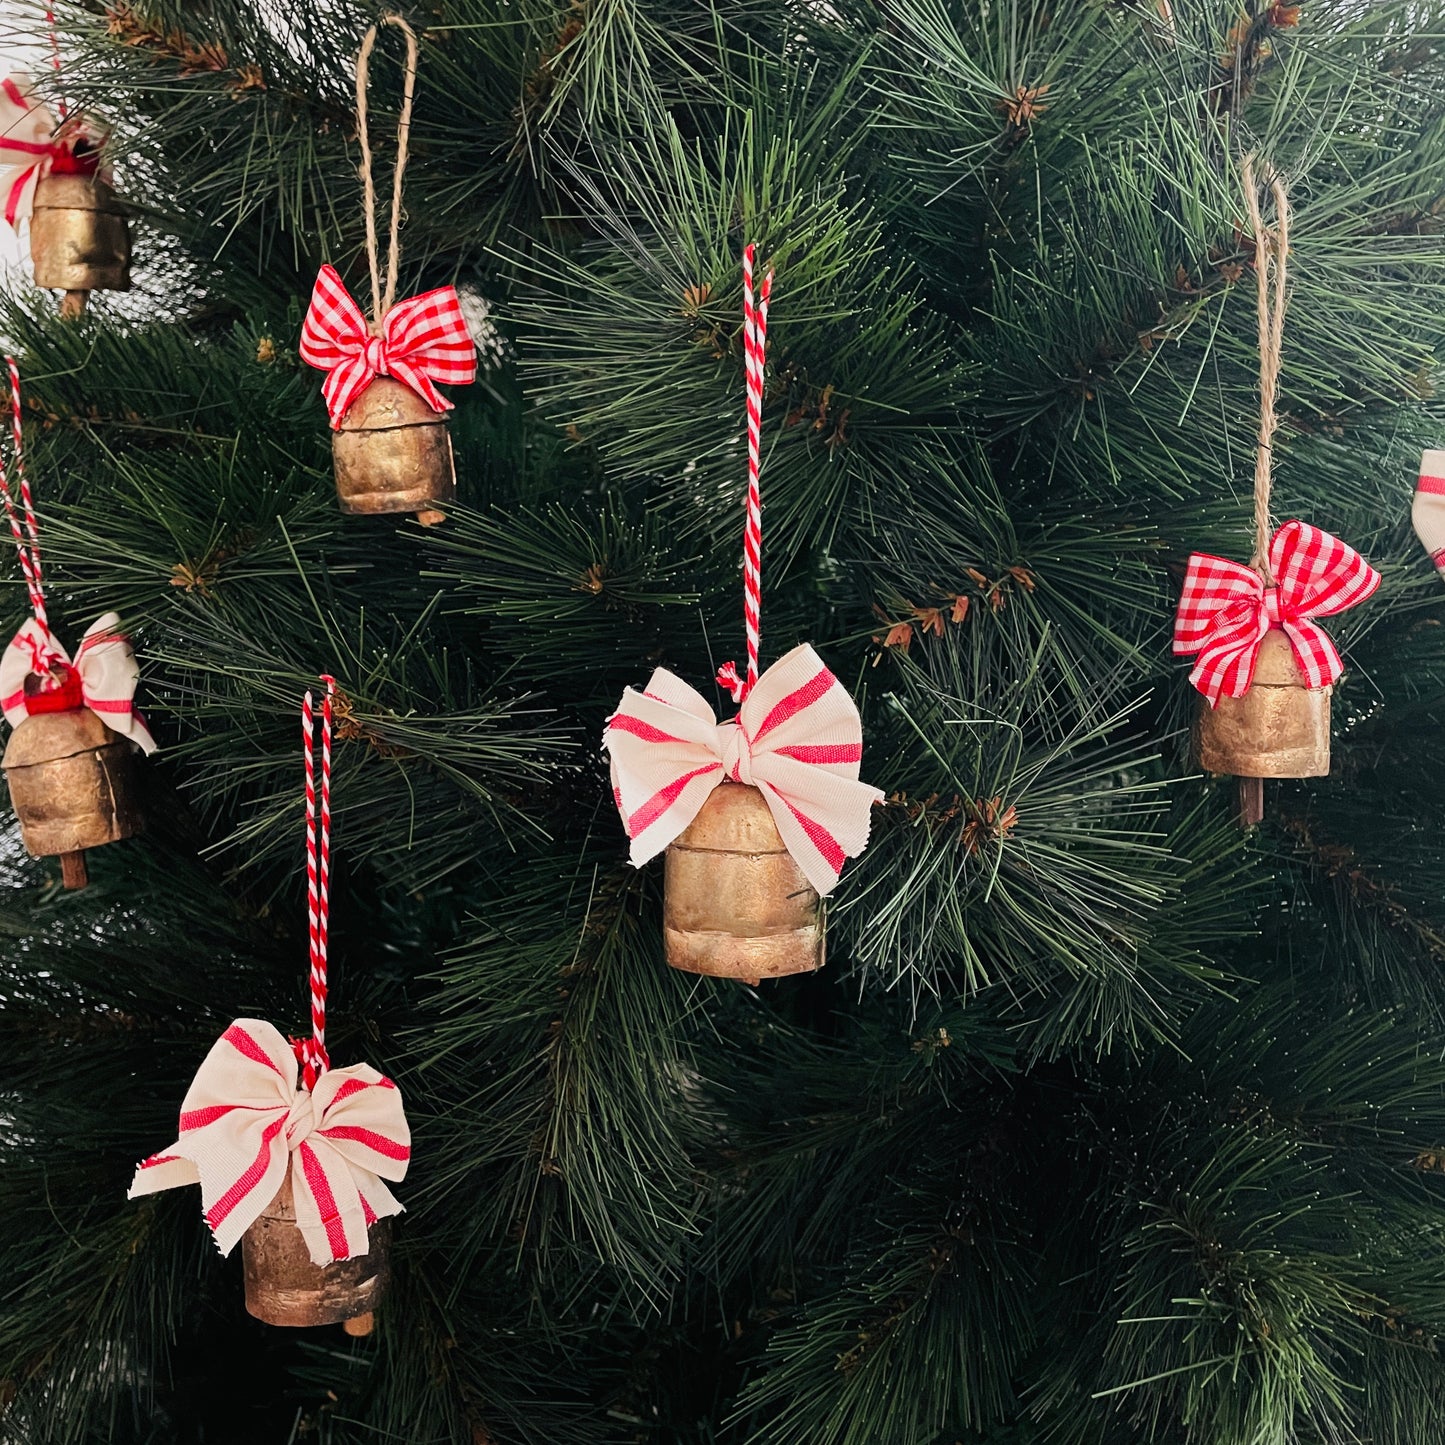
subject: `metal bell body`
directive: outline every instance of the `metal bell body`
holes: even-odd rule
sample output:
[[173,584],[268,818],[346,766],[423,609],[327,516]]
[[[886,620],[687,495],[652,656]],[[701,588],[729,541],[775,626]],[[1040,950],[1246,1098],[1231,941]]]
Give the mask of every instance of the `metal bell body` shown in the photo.
[[1285,633],[1273,628],[1263,638],[1251,687],[1243,698],[1222,697],[1215,709],[1202,697],[1193,736],[1199,766],[1212,773],[1258,778],[1302,778],[1328,775],[1330,767],[1330,687],[1307,689]]
[[130,286],[130,240],[126,218],[112,189],[99,176],[49,175],[37,182],[30,224],[30,246],[36,286],[79,293],[100,290],[127,290]]
[[132,836],[142,827],[135,789],[136,746],[110,729],[89,707],[29,716],[13,730],[1,761],[25,846],[34,857],[68,855]]
[[288,1327],[310,1327],[339,1323],[348,1324],[348,1333],[369,1334],[372,1314],[390,1282],[390,1220],[381,1218],[370,1226],[368,1253],[321,1267],[313,1263],[297,1222],[289,1173],[278,1196],[245,1232],[242,1239],[246,1310],[267,1324]]
[[390,377],[378,376],[370,383],[344,417],[340,428],[333,433],[333,455],[338,498],[342,511],[355,514],[426,512],[432,502],[445,503],[455,499],[456,481],[452,447],[445,415],[432,410],[415,391]]
[[716,787],[691,824],[667,849],[665,867],[664,930],[667,962],[680,970],[749,982],[819,969],[824,962],[824,924],[820,899],[784,845],[762,793],[755,787],[725,780]]

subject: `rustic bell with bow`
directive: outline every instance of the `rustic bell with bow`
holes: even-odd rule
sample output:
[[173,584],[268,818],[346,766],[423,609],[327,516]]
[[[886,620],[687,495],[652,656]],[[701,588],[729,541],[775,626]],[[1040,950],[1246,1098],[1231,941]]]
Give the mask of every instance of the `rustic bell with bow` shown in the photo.
[[15,228],[28,216],[35,285],[63,291],[62,314],[74,317],[84,310],[90,291],[130,289],[130,240],[125,211],[111,187],[109,173],[99,160],[106,132],[86,116],[57,120],[36,98],[27,78],[17,73],[0,82],[0,163],[8,167],[3,178],[5,218]]
[[724,781],[715,788],[689,825],[665,851],[664,938],[667,962],[679,970],[748,982],[816,970],[824,963],[824,924],[820,898],[784,844],[765,797],[758,787]]
[[[370,326],[332,266],[321,268],[303,326],[299,354],[307,363],[327,372],[323,390],[333,431],[333,459],[339,506],[352,515],[413,512],[424,526],[442,522],[446,515],[434,504],[451,502],[456,492],[456,476],[446,416],[452,405],[435,384],[468,384],[476,377],[476,353],[454,287],[444,287],[393,304],[398,274],[400,207],[419,48],[413,29],[397,15],[386,15],[367,32],[356,64],[356,93],[373,315]],[[383,289],[378,256],[366,101],[369,58],[381,24],[402,29],[407,43],[405,91],[399,126],[386,283]]]
[[366,1063],[332,1069],[325,1044],[330,888],[330,789],[334,680],[328,677],[322,709],[319,789],[316,777],[312,694],[306,693],[302,709],[305,782],[311,1036],[292,1045],[269,1022],[240,1018],[230,1025],[203,1061],[182,1103],[178,1142],[139,1164],[129,1194],[134,1197],[199,1183],[204,1217],[223,1255],[242,1242],[247,1310],[277,1327],[307,1327],[342,1322],[349,1334],[366,1335],[390,1277],[390,1218],[403,1208],[384,1182],[403,1179],[410,1163],[410,1135],[400,1092],[392,1082]]
[[604,731],[615,800],[631,843],[631,861],[639,867],[665,849],[664,933],[667,962],[680,970],[750,982],[818,969],[824,961],[823,897],[834,888],[846,858],[859,855],[867,845],[873,805],[883,799],[881,791],[860,781],[862,731],[859,711],[840,682],[807,643],[796,647],[759,675],[761,508],[759,482],[767,310],[772,274],[766,276],[756,307],[753,292],[754,248],[744,251],[744,349],[747,395],[749,481],[744,534],[744,613],[747,653],[744,676],[730,662],[717,675],[739,705],[738,716],[720,724],[707,700],[668,669],[657,668],[642,693],[629,687]]

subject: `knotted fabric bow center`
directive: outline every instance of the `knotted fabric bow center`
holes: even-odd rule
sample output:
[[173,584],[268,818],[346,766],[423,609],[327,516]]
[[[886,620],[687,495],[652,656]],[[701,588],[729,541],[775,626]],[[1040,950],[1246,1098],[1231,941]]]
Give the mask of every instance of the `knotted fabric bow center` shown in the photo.
[[301,1146],[318,1126],[314,1094],[304,1090],[298,1095],[288,1111],[283,1130],[289,1150],[294,1151]]
[[366,341],[363,354],[366,367],[372,372],[379,375],[387,375],[388,354],[385,340],[382,336],[370,335]]
[[752,756],[749,740],[737,718],[719,725],[718,732],[720,757],[725,775],[734,782],[753,785]]

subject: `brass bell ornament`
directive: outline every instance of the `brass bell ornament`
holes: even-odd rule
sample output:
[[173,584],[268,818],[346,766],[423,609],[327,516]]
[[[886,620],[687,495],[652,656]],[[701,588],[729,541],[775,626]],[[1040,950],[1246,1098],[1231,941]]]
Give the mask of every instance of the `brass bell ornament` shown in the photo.
[[87,706],[29,716],[12,731],[1,762],[26,850],[35,857],[59,856],[65,888],[83,888],[87,881],[84,850],[131,837],[141,830],[141,814],[137,803],[136,762],[140,749],[128,739],[113,731]]
[[[356,61],[356,104],[371,292],[370,318],[365,317],[332,265],[321,267],[302,329],[298,353],[305,362],[328,374],[322,387],[333,432],[333,462],[338,501],[343,513],[370,515],[412,512],[423,526],[446,520],[437,504],[449,504],[456,495],[456,473],[445,413],[453,405],[436,386],[472,383],[476,374],[476,352],[455,287],[445,286],[395,302],[399,266],[402,184],[406,165],[419,50],[415,30],[399,15],[386,14],[367,31]],[[370,56],[383,26],[399,29],[406,39],[405,89],[398,127],[388,254],[384,281],[379,257],[366,101]]]
[[369,1226],[367,1253],[324,1265],[313,1263],[297,1221],[293,1189],[289,1174],[280,1192],[262,1214],[247,1228],[242,1240],[246,1311],[267,1324],[284,1327],[311,1327],[341,1323],[347,1334],[358,1336],[370,1335],[374,1325],[374,1311],[390,1283],[391,1220],[379,1218]]
[[343,512],[369,515],[414,511],[423,525],[441,521],[445,516],[432,505],[450,503],[456,496],[455,468],[447,419],[409,387],[387,376],[376,376],[350,408],[333,434],[333,457],[338,501]]
[[63,290],[62,315],[76,315],[84,309],[90,292],[100,290],[127,290],[130,286],[130,237],[125,213],[110,186],[98,173],[49,174],[37,182],[30,222],[30,248],[37,287]]
[[664,933],[667,962],[679,970],[751,983],[819,969],[824,962],[825,934],[821,900],[786,847],[759,788],[729,781],[718,784],[688,828],[666,849],[665,864]]
[[1195,749],[1199,766],[1212,773],[1249,778],[1305,778],[1329,775],[1330,767],[1330,705],[1332,685],[1310,689],[1301,673],[1288,638],[1281,630],[1270,630],[1262,640],[1251,686],[1243,698],[1221,697],[1214,708],[1201,697],[1195,732]]

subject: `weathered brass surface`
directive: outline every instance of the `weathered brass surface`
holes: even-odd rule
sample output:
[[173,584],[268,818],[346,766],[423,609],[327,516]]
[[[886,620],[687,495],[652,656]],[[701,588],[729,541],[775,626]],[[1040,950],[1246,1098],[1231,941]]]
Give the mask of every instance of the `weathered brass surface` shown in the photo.
[[1252,685],[1243,699],[1222,698],[1214,709],[1201,697],[1195,729],[1195,750],[1200,766],[1209,772],[1255,778],[1301,778],[1327,775],[1330,767],[1330,687],[1306,689],[1285,633],[1273,628],[1263,639]]
[[38,181],[30,224],[30,246],[36,286],[82,293],[94,290],[125,290],[130,288],[130,240],[126,218],[111,188],[97,176],[51,175]]
[[[1,761],[25,846],[34,857],[67,855],[132,836],[141,829],[135,774],[137,751],[133,743],[110,730],[89,707],[29,716],[13,730]],[[67,887],[77,875],[72,863],[67,875]],[[83,887],[83,868],[78,878]]]
[[428,513],[427,522],[442,520],[429,503],[453,501],[456,490],[455,468],[446,417],[432,410],[415,391],[390,377],[375,377],[344,417],[340,429],[333,433],[333,454],[338,498],[342,510],[351,514]]
[[271,1326],[308,1327],[351,1321],[348,1333],[369,1333],[372,1316],[390,1281],[390,1220],[380,1219],[370,1227],[368,1254],[324,1266],[313,1264],[297,1222],[289,1174],[277,1198],[242,1236],[246,1310]]
[[824,962],[824,926],[820,899],[786,849],[761,792],[755,787],[726,781],[716,788],[692,823],[666,851],[664,925],[667,962],[680,970],[755,983],[762,979],[815,970]]

